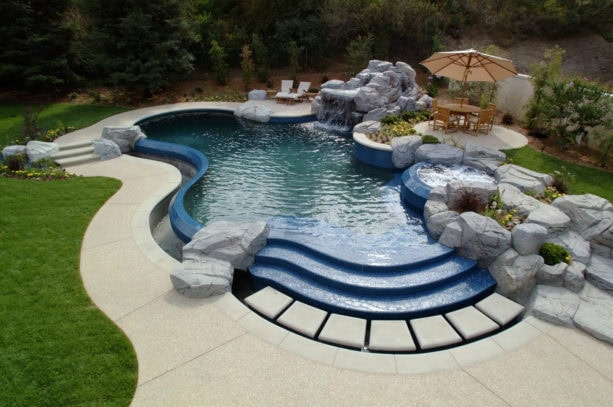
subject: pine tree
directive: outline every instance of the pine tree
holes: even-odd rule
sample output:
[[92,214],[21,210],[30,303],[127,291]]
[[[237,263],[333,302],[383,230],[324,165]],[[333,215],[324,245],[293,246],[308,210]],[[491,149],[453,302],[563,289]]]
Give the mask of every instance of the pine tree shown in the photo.
[[83,10],[89,19],[91,30],[88,37],[88,43],[94,50],[88,65],[90,73],[98,76],[106,82],[119,85],[124,85],[148,94],[157,92],[173,81],[182,77],[192,70],[193,55],[188,51],[188,42],[194,38],[188,16],[188,2],[184,0],[160,0],[153,2],[141,0],[108,0],[103,2],[96,0],[83,0]]

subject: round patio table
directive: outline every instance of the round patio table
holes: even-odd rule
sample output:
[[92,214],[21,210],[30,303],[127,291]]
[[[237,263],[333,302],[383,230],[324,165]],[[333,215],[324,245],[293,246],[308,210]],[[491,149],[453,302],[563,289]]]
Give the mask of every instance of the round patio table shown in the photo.
[[453,113],[460,115],[463,119],[462,125],[462,129],[464,132],[468,124],[467,115],[474,113],[480,112],[480,107],[468,104],[450,103],[446,104],[438,105],[448,109]]

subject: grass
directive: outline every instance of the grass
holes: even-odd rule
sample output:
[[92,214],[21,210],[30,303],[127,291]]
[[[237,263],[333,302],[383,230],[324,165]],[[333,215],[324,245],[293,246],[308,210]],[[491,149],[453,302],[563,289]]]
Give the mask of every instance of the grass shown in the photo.
[[[109,116],[126,111],[131,109],[127,107],[61,103],[44,106],[40,113],[38,123],[40,128],[44,130],[65,127],[73,127],[77,129],[89,126]],[[13,104],[4,103],[0,105],[0,146],[4,146],[10,144],[21,135],[23,126],[23,115],[24,111],[28,106],[32,106],[35,110],[42,107],[39,105]]]
[[538,172],[552,174],[555,170],[564,173],[570,173],[574,176],[567,179],[569,187],[569,194],[582,194],[591,193],[613,201],[613,177],[612,173],[597,169],[573,164],[539,152],[528,146],[517,149],[503,151],[513,163]]
[[137,361],[131,344],[122,332],[99,310],[92,304],[83,287],[79,271],[80,247],[85,229],[98,208],[121,186],[119,181],[106,178],[78,178],[49,182],[20,180],[0,177],[0,247],[0,327],[0,389],[0,406],[129,405],[134,392],[137,378]]

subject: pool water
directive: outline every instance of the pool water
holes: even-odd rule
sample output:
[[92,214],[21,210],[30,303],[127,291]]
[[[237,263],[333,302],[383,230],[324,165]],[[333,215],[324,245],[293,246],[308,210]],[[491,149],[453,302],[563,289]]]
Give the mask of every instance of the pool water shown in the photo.
[[186,211],[202,225],[214,220],[240,221],[270,220],[276,217],[295,217],[315,220],[319,223],[346,228],[361,234],[382,234],[400,226],[417,228],[423,239],[423,228],[420,219],[405,208],[400,200],[398,176],[387,170],[380,169],[361,163],[353,157],[353,142],[350,134],[331,132],[316,128],[311,124],[264,124],[241,120],[229,114],[201,112],[159,117],[139,124],[150,139],[187,145],[199,150],[207,156],[210,164],[206,175],[190,189],[185,198]]

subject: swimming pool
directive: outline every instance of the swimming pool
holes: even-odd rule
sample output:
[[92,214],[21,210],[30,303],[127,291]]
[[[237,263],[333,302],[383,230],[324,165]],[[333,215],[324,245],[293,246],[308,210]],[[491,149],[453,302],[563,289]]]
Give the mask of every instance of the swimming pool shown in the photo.
[[188,191],[185,197],[185,208],[194,219],[203,224],[216,220],[241,221],[264,220],[288,216],[316,220],[321,224],[343,227],[365,235],[380,234],[402,225],[421,226],[420,218],[404,207],[399,196],[399,183],[394,181],[398,176],[390,171],[366,165],[355,159],[352,152],[353,141],[350,134],[330,132],[316,128],[312,123],[300,124],[263,124],[244,121],[228,114],[209,112],[196,112],[157,117],[139,124],[150,139],[187,145],[204,153],[209,160],[209,167],[205,176]]

